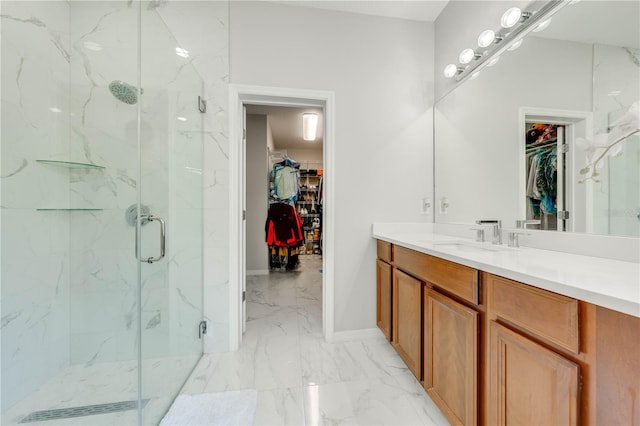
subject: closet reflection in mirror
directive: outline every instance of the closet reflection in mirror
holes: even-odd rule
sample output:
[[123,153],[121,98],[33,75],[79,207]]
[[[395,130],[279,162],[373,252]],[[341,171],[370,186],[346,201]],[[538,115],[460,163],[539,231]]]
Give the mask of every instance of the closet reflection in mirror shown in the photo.
[[484,68],[476,79],[465,81],[436,103],[435,110],[435,194],[437,202],[446,198],[449,207],[436,209],[436,223],[467,223],[481,218],[502,219],[505,227],[516,227],[516,221],[529,220],[528,227],[551,230],[633,236],[640,236],[640,140],[638,110],[640,95],[640,7],[637,1],[583,1],[565,7],[555,14],[551,24],[545,31],[529,34],[520,48],[504,53],[495,66]]

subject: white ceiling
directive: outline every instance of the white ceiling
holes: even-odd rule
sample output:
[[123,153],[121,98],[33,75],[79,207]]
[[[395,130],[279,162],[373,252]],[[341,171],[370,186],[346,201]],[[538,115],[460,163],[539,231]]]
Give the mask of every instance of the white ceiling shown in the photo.
[[[322,148],[323,138],[323,112],[321,108],[306,107],[300,108],[276,106],[254,105],[247,105],[247,114],[256,114],[268,116],[274,142],[275,149],[315,149]],[[302,137],[302,113],[315,113],[319,115],[317,138],[315,141],[304,141]]]
[[449,0],[415,0],[411,1],[399,0],[358,0],[344,1],[322,0],[309,0],[283,1],[271,0],[275,3],[323,9],[378,16],[412,20],[430,22],[434,22],[446,5]]

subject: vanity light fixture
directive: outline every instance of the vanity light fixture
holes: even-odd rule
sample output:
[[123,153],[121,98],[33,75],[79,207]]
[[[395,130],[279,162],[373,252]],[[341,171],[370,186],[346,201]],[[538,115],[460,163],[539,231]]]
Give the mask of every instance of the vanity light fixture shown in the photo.
[[455,81],[460,82],[471,77],[484,66],[491,66],[496,64],[500,55],[508,50],[515,50],[521,45],[525,36],[532,31],[540,31],[548,26],[552,15],[570,3],[569,1],[551,0],[532,2],[524,11],[517,7],[512,7],[505,11],[500,20],[501,28],[495,31],[490,29],[481,32],[477,39],[479,51],[468,48],[459,53],[458,64],[448,64],[444,70],[444,78],[455,78]]
[[455,76],[455,75],[464,71],[464,68],[457,67],[455,64],[448,64],[444,69],[444,74],[445,78],[451,78]]
[[496,38],[496,33],[492,30],[485,30],[479,35],[478,40],[478,46],[481,47],[485,48],[489,46],[494,42]]
[[542,31],[547,28],[550,24],[551,22],[551,18],[548,19],[540,23],[536,28],[531,31],[535,32],[539,32]]
[[308,141],[313,141],[316,139],[317,131],[318,118],[318,114],[312,113],[303,113],[303,140]]
[[518,23],[531,17],[531,12],[522,12],[520,8],[516,7],[512,7],[505,12],[502,16],[501,21],[501,26],[504,28],[512,28]]
[[475,52],[474,51],[473,49],[467,48],[462,51],[459,56],[459,62],[462,64],[467,64],[471,62],[471,61],[475,59],[476,60],[482,57],[482,55]]

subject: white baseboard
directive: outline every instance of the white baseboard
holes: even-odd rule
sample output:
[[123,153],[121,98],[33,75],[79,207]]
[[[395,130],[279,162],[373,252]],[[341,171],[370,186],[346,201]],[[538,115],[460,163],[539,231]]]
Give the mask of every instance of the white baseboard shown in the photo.
[[254,276],[263,275],[267,275],[269,274],[269,270],[265,269],[263,270],[247,270],[246,273],[247,276]]
[[384,336],[379,328],[376,327],[374,328],[355,330],[351,330],[338,332],[334,332],[333,335],[332,342],[340,342],[356,340],[361,340],[379,337],[384,337]]

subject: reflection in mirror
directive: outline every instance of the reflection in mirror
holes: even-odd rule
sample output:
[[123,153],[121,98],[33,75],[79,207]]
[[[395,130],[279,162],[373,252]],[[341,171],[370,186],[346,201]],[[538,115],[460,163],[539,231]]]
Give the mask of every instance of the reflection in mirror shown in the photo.
[[563,8],[554,15],[551,24],[543,31],[529,34],[518,49],[504,53],[494,67],[485,67],[477,78],[465,81],[438,102],[435,108],[435,165],[436,223],[467,223],[482,218],[501,218],[506,227],[526,224],[528,228],[615,235],[640,236],[640,120],[638,116],[640,93],[640,3],[635,1],[582,1]]

